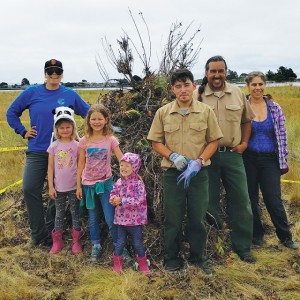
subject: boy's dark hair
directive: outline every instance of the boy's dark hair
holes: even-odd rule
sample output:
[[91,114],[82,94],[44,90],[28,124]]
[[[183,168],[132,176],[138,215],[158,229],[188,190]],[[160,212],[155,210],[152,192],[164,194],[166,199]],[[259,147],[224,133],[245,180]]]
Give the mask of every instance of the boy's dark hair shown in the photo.
[[174,71],[171,76],[171,85],[174,85],[176,81],[186,82],[188,80],[192,80],[190,81],[194,82],[194,77],[192,73],[187,69],[179,69],[175,71]]

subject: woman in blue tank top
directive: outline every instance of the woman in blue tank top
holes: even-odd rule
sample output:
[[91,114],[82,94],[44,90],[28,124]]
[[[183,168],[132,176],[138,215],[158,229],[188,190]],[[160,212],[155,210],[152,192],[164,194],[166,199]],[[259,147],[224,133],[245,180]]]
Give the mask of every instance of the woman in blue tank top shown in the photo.
[[284,116],[281,107],[269,97],[264,95],[266,84],[266,78],[264,74],[260,72],[251,72],[246,79],[247,86],[250,94],[247,98],[256,116],[252,122],[252,130],[247,149],[243,154],[244,163],[246,171],[249,195],[251,202],[253,217],[253,244],[261,246],[263,244],[264,232],[264,227],[261,220],[261,214],[259,200],[259,188],[261,192],[267,210],[275,227],[277,237],[284,246],[294,250],[298,249],[297,245],[293,240],[285,209],[281,197],[280,176],[288,172],[286,157],[288,153],[287,146],[287,141]]

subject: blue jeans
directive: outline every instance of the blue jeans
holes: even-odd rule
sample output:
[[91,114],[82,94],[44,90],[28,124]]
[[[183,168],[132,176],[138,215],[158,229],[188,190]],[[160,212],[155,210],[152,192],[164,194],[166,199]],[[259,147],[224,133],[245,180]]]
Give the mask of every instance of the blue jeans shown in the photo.
[[[89,217],[89,223],[91,242],[94,244],[101,244],[100,229],[99,225],[100,221],[100,204],[101,204],[105,220],[108,227],[114,244],[117,242],[117,234],[116,227],[113,223],[115,207],[109,203],[110,193],[109,191],[105,191],[103,194],[95,195],[94,201],[95,201],[95,209],[88,209]],[[84,192],[85,194],[88,186],[83,185]]]
[[45,214],[45,212],[43,204],[42,193],[45,179],[47,174],[48,162],[48,152],[26,152],[26,161],[23,176],[23,187],[24,199],[26,206],[29,218],[29,222],[31,231],[31,238],[33,242],[38,243],[43,239],[51,232],[54,227],[55,211],[55,204],[53,200],[49,200],[47,209]]
[[144,257],[145,255],[145,249],[143,244],[142,229],[142,225],[132,226],[115,225],[117,228],[117,237],[118,237],[114,253],[117,256],[121,256],[125,247],[126,243],[127,232],[130,235],[133,245],[134,248],[139,258],[140,257]]

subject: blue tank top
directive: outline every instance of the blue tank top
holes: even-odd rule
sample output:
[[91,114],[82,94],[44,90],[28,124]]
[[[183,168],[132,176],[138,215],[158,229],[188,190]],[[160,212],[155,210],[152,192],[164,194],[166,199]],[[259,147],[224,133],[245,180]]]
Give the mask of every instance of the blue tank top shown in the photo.
[[275,152],[276,146],[276,139],[273,122],[271,115],[271,114],[268,109],[268,114],[266,119],[265,120],[261,122],[252,120],[252,128],[251,135],[250,139],[248,143],[248,149],[255,152],[264,152],[262,153],[271,152]]

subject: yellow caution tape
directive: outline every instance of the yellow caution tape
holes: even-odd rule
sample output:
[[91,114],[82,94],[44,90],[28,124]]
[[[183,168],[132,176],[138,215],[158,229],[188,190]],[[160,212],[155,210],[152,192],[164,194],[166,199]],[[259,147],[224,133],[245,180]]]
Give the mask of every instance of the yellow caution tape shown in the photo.
[[300,184],[300,181],[288,180],[281,179],[281,182],[293,183]]
[[0,148],[0,152],[7,152],[19,150],[23,150],[27,149],[27,146],[20,146],[18,147],[8,147]]
[[5,188],[0,190],[0,196],[2,194],[9,189],[17,185],[21,184],[23,180],[20,180],[10,185]]
[[[7,124],[8,125],[7,121],[0,121],[0,124]],[[30,123],[30,121],[28,121],[24,120],[26,121],[22,121],[20,122],[27,124],[25,123]]]
[[[9,189],[17,185],[21,184],[23,180],[20,180],[10,185],[5,188],[0,190],[0,195],[2,194]],[[281,180],[282,182],[295,183],[300,184],[300,181],[288,180]]]

